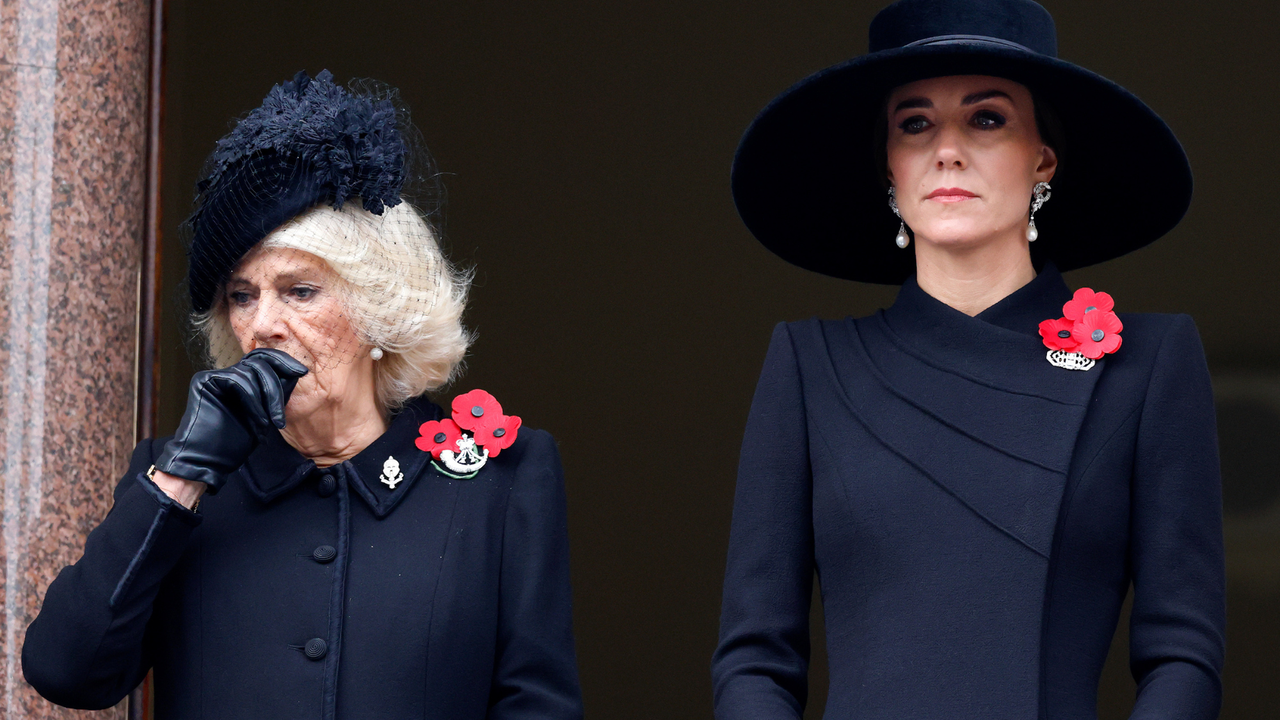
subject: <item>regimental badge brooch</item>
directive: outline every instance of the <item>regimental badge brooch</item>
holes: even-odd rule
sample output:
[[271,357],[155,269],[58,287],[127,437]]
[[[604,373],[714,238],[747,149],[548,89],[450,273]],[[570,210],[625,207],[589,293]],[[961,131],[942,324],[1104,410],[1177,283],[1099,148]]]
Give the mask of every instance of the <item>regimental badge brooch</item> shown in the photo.
[[380,478],[381,482],[387,485],[390,489],[394,490],[397,484],[401,482],[404,478],[403,472],[401,471],[399,462],[393,456],[389,456],[384,463],[382,473]]
[[1063,305],[1064,318],[1043,320],[1039,325],[1039,331],[1049,351],[1046,357],[1049,362],[1056,367],[1072,370],[1086,371],[1094,367],[1096,360],[1119,349],[1122,341],[1120,334],[1124,326],[1114,311],[1114,301],[1108,293],[1096,293],[1090,288],[1081,288],[1074,293],[1072,300]]
[[452,403],[452,418],[429,421],[420,426],[420,436],[414,442],[419,449],[432,455],[432,463],[442,474],[461,479],[472,478],[485,465],[490,457],[495,457],[515,442],[521,423],[520,417],[504,415],[498,402],[490,393],[477,389],[456,397]]

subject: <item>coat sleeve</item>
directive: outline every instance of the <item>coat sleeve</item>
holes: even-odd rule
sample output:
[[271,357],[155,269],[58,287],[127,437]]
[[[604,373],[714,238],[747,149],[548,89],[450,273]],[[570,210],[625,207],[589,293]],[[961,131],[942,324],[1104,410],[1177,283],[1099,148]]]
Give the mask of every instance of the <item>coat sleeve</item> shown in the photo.
[[546,432],[532,432],[530,445],[517,470],[507,507],[502,542],[497,648],[488,720],[581,720],[583,713],[573,640],[566,497],[560,459],[554,440]]
[[27,629],[22,655],[23,672],[27,682],[49,701],[72,708],[101,709],[115,705],[142,681],[151,664],[143,639],[162,580],[176,563],[200,517],[174,501],[144,475],[154,460],[153,440],[144,440],[134,451],[129,468],[115,490],[114,505],[102,523],[88,535],[82,559],[60,571],[47,590],[40,613]]
[[1224,657],[1225,599],[1221,489],[1214,405],[1208,371],[1199,337],[1189,316],[1177,316],[1158,353],[1141,413],[1132,487],[1130,560],[1134,587],[1130,650],[1131,669],[1139,687],[1132,720],[1214,720],[1221,705],[1221,671]]
[[811,479],[806,415],[794,345],[786,324],[776,326],[751,408],[741,450],[723,594],[719,644],[712,660],[716,720],[800,718],[806,702],[809,655],[809,616],[814,570]]

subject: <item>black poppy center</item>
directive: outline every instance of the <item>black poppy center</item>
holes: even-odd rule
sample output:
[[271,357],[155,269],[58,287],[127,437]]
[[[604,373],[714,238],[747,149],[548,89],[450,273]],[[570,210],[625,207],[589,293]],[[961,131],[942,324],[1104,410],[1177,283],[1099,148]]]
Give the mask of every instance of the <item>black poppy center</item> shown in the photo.
[[1095,329],[1091,334],[1091,339],[1095,342],[1101,342],[1105,336],[1105,332],[1101,329]]
[[1058,333],[1058,337],[1065,339],[1071,337],[1071,332],[1066,330],[1060,330]]
[[1088,306],[1085,311],[1086,313],[1091,312],[1097,310],[1097,306]]
[[471,414],[475,417],[479,418],[484,415],[484,411],[483,407],[476,405],[471,410]]
[[442,432],[438,432],[434,437],[434,442],[438,444],[443,443],[447,440],[447,435]]
[[504,436],[506,432],[505,428],[497,428],[492,433],[495,438],[499,438]]

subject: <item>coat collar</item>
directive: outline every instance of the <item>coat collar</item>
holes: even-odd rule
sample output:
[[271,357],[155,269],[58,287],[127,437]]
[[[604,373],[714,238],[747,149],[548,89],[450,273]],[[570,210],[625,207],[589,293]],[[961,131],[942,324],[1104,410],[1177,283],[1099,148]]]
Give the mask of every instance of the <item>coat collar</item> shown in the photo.
[[1059,504],[1081,425],[1104,362],[1085,372],[1065,370],[1049,364],[1038,330],[1039,320],[1057,315],[1070,295],[1059,273],[1050,266],[1031,282],[977,317],[967,316],[924,293],[913,279],[905,284],[891,309],[871,317],[828,326],[826,342],[832,365],[833,379],[842,386],[844,403],[873,437],[988,522],[1044,557],[1049,556]]
[[[1030,282],[978,315],[978,320],[1016,332],[1039,338],[1038,329],[1039,323],[1045,319],[1061,316],[1064,304],[1073,297],[1061,274],[1052,263],[1048,263],[1040,273]],[[911,282],[918,289],[913,275]]]
[[[392,419],[387,431],[357,455],[341,464],[352,486],[379,518],[384,517],[402,500],[416,480],[429,466],[430,454],[417,448],[415,444],[420,425],[431,420],[438,420],[445,415],[441,408],[422,396],[407,403]],[[382,481],[385,466],[390,458],[396,459],[404,478],[392,488]]]
[[[430,455],[418,449],[414,444],[421,423],[442,418],[443,411],[423,395],[411,400],[393,416],[386,432],[354,457],[331,468],[320,469],[286,442],[278,432],[273,430],[264,438],[240,470],[241,476],[252,493],[266,504],[292,490],[307,479],[328,471],[340,475],[380,519],[389,514],[428,467]],[[403,479],[392,488],[381,480],[385,464],[393,456],[399,464]]]
[[1049,365],[1038,327],[1039,321],[1061,315],[1063,304],[1072,298],[1062,275],[1049,263],[1033,280],[977,316],[971,317],[930,296],[920,288],[914,276],[905,283],[892,306],[877,316],[889,337],[913,355],[950,372],[1005,391],[1038,396],[1065,404],[1084,404],[1106,361],[1100,359],[1093,370],[1086,372],[1067,371]]
[[[890,324],[908,333],[942,331],[942,341],[955,339],[956,334],[978,333],[989,341],[1008,337],[995,328],[1038,338],[1038,325],[1043,319],[1062,315],[1062,306],[1073,297],[1062,276],[1053,264],[1049,263],[1034,279],[973,318],[928,295],[919,285],[916,276],[911,276],[902,286],[894,304],[884,313]],[[991,325],[993,329],[983,330],[982,325]]]

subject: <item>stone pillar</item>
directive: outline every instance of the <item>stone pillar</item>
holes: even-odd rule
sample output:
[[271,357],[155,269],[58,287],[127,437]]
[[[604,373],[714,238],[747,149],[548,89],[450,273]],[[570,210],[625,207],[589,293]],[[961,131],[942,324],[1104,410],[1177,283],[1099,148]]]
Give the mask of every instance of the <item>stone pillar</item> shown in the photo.
[[135,376],[139,263],[145,212],[146,109],[151,4],[143,0],[0,0],[0,383],[0,716],[9,720],[84,717],[124,717],[123,705],[101,714],[64,710],[41,699],[23,680],[20,661],[25,628],[38,611],[47,586],[62,567],[79,559],[86,535],[110,509],[113,484],[126,466],[134,442]]

